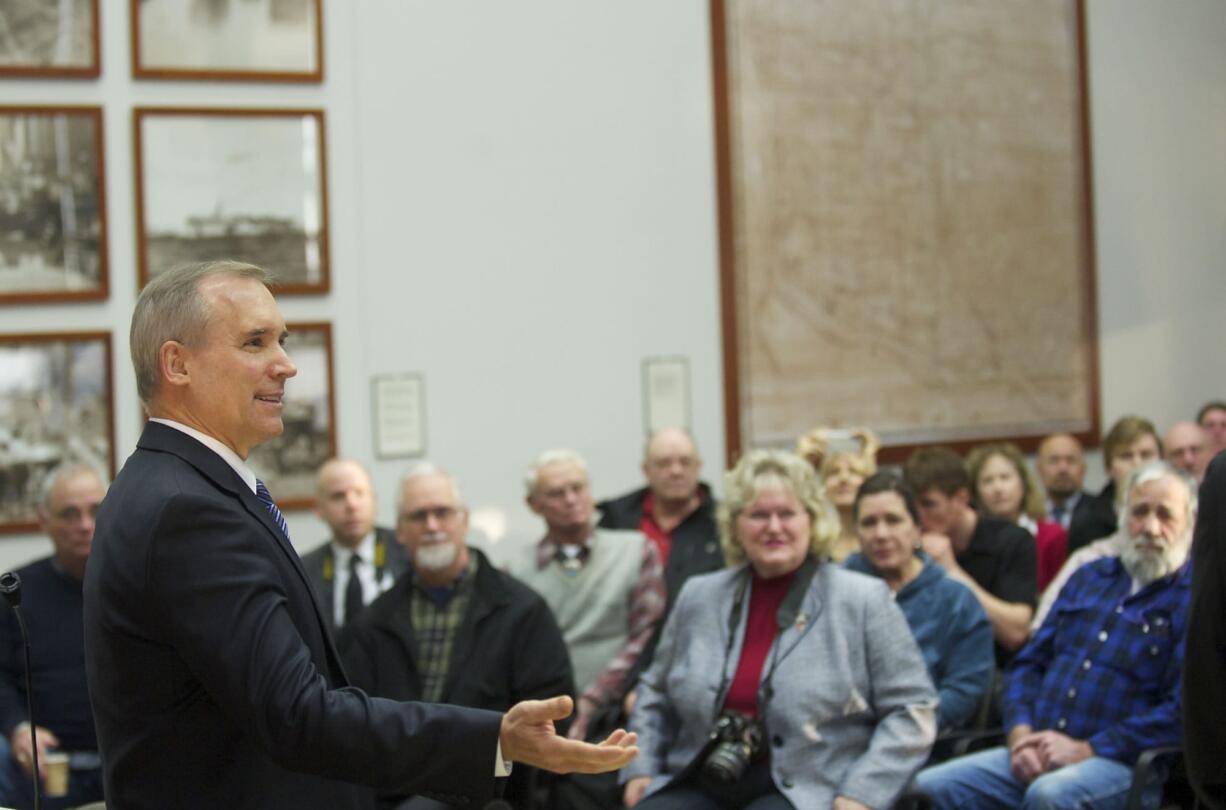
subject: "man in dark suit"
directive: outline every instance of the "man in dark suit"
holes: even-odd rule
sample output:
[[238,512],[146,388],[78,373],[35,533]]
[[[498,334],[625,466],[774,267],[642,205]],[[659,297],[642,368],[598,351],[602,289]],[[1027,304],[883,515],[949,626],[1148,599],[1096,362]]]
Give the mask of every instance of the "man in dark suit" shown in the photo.
[[1116,530],[1117,520],[1113,504],[1109,500],[1103,500],[1082,488],[1086,470],[1082,445],[1078,439],[1068,433],[1055,433],[1044,438],[1037,449],[1036,469],[1045,489],[1047,514],[1051,521],[1058,523],[1069,532],[1068,551],[1071,552],[1095,539],[1107,536]]
[[333,631],[345,625],[377,597],[391,588],[396,579],[408,568],[408,557],[392,530],[374,525],[376,501],[369,475],[360,463],[346,459],[331,459],[321,466],[317,476],[316,514],[331,528],[331,538],[328,542],[304,555],[302,561],[317,595],[325,620]]
[[131,346],[139,393],[151,420],[100,509],[84,594],[86,663],[109,805],[126,810],[165,808],[358,808],[368,801],[363,785],[423,794],[460,806],[478,806],[495,792],[495,777],[512,760],[563,771],[618,769],[637,754],[632,735],[616,734],[597,747],[556,736],[552,724],[573,709],[569,697],[518,704],[505,713],[372,699],[349,685],[305,572],[289,541],[284,518],[244,461],[253,447],[281,433],[283,389],[297,370],[283,349],[286,329],[262,269],[230,261],[182,267],[160,275],[144,288],[132,315]]

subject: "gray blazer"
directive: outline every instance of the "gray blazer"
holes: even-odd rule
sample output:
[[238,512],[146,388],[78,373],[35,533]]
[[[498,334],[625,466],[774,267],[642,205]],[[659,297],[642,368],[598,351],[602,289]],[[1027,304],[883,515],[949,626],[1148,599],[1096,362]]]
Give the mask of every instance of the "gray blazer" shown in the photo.
[[[300,557],[317,598],[326,623],[330,630],[335,634],[334,582],[325,576],[326,567],[333,562],[333,554],[331,542],[325,543]],[[406,550],[398,541],[392,529],[375,526],[376,541],[385,544],[385,570],[395,582],[409,567],[410,561]]]
[[[936,733],[937,696],[908,625],[883,582],[823,563],[814,575],[794,623],[779,633],[764,668],[764,676],[778,656],[772,680],[773,694],[764,713],[774,783],[796,808],[826,808],[841,794],[873,808],[888,808],[927,758]],[[621,772],[622,782],[641,776],[653,777],[646,796],[663,788],[691,762],[703,746],[726,691],[739,661],[749,601],[744,598],[735,639],[727,658],[729,619],[739,584],[749,575],[747,566],[691,578],[685,585],[662,634],[652,665],[639,682],[630,728],[638,732],[641,755]]]

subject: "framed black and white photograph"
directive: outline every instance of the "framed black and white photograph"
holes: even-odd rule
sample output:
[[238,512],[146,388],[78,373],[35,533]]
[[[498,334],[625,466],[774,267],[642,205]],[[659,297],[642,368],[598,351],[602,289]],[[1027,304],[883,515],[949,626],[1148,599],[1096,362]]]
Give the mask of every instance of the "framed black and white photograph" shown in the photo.
[[139,282],[142,287],[152,277],[180,263],[229,258],[260,265],[277,276],[276,293],[323,293],[329,290],[326,173],[323,111],[315,110],[137,108],[134,113]]
[[106,476],[114,476],[115,456],[110,334],[105,332],[0,335],[0,533],[30,532],[38,528],[37,502],[44,480],[57,466],[67,463],[89,463]]
[[322,0],[130,0],[133,75],[137,78],[309,82],[322,82],[323,70]]
[[251,452],[248,463],[268,488],[282,510],[305,509],[313,507],[316,487],[316,472],[322,463],[336,454],[335,418],[331,326],[328,322],[288,323],[289,336],[285,347],[297,369],[297,375],[287,380],[283,402],[283,432],[281,436],[257,446]]
[[84,78],[97,77],[100,72],[99,39],[99,0],[3,0],[0,4],[0,76]]
[[0,303],[104,299],[108,293],[102,111],[100,107],[24,107],[0,106]]

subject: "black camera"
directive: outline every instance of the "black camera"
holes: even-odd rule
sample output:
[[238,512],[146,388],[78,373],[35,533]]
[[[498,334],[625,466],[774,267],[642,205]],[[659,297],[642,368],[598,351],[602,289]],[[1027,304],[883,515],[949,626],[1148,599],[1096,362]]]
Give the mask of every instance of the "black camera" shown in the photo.
[[716,785],[729,785],[738,781],[751,761],[760,753],[763,736],[762,726],[756,720],[735,712],[724,712],[718,717],[710,734],[708,746],[709,752],[702,766],[702,773],[705,779]]

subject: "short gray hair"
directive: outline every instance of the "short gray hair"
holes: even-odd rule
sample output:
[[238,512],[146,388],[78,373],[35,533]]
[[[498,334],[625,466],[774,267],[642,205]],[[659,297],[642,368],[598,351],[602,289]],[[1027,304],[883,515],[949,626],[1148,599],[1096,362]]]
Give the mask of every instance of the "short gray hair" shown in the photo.
[[198,290],[202,281],[217,274],[257,280],[268,287],[273,283],[272,275],[258,266],[227,259],[178,266],[154,277],[143,289],[135,305],[130,328],[130,351],[136,377],[139,398],[146,409],[157,392],[160,379],[160,349],[167,341],[176,341],[188,346],[198,343],[206,328],[211,314]]
[[526,495],[530,497],[534,494],[538,484],[540,471],[545,467],[552,464],[564,462],[569,462],[579,466],[586,479],[588,475],[588,468],[584,459],[575,451],[564,448],[556,448],[547,450],[540,454],[529,467],[525,474],[524,480]]
[[1166,461],[1154,460],[1138,466],[1128,476],[1125,496],[1125,508],[1130,504],[1132,492],[1138,487],[1147,483],[1166,478],[1175,479],[1182,487],[1186,496],[1189,530],[1195,521],[1198,509],[1197,484],[1191,476],[1175,468]]
[[411,464],[401,478],[396,497],[397,514],[402,510],[405,486],[413,480],[424,477],[441,475],[447,478],[451,485],[454,498],[458,507],[464,508],[464,503],[459,485],[454,476],[429,460],[423,460]]
[[45,475],[40,484],[38,506],[39,510],[45,515],[50,514],[51,498],[55,487],[63,481],[82,475],[90,475],[100,482],[105,490],[108,484],[107,478],[98,467],[88,462],[77,461],[64,463],[54,468]]

